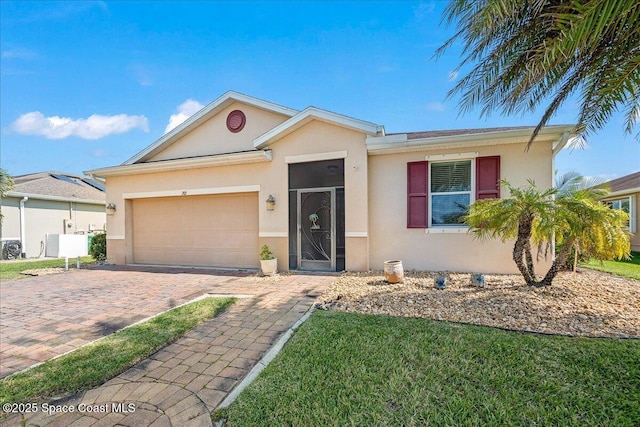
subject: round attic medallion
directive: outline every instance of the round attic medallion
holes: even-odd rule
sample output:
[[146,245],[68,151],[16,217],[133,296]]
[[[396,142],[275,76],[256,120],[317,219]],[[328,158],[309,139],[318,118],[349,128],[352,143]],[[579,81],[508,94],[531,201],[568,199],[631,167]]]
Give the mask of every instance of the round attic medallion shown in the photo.
[[229,131],[236,133],[241,131],[244,127],[246,123],[246,116],[242,111],[238,110],[231,111],[228,116],[226,122]]

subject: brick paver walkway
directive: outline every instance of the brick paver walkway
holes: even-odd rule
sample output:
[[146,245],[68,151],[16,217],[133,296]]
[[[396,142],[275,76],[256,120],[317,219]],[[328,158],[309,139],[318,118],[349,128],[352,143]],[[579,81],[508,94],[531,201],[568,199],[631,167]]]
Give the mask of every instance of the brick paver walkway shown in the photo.
[[251,273],[195,269],[156,269],[107,267],[97,270],[83,270],[0,283],[0,378],[69,351],[138,321],[193,299],[212,290],[217,284],[228,290],[224,284],[249,275]]
[[[293,275],[274,278],[258,278],[236,273],[205,270],[143,269],[81,271],[63,274],[67,280],[57,279],[61,283],[81,283],[86,279],[111,287],[115,306],[119,307],[127,288],[144,297],[157,291],[164,297],[148,299],[159,305],[169,297],[176,304],[204,293],[223,294],[249,294],[254,296],[241,299],[226,312],[191,331],[182,338],[121,375],[93,390],[52,403],[74,408],[74,413],[60,411],[50,415],[42,413],[17,415],[2,420],[4,425],[73,426],[212,426],[211,413],[285,331],[307,312],[316,297],[335,279],[331,276],[315,275]],[[145,304],[135,303],[138,314]],[[184,292],[171,289],[184,287]],[[121,287],[121,279],[128,285]],[[42,276],[41,285],[47,283]],[[149,292],[145,294],[143,288],[148,288]],[[2,310],[6,302],[2,300]]]

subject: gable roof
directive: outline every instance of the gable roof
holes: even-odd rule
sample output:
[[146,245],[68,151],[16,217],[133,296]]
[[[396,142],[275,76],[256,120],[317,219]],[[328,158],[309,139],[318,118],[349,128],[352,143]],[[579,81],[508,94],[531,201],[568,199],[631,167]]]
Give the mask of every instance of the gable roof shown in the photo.
[[16,176],[12,177],[14,184],[14,188],[6,195],[10,197],[27,197],[46,200],[55,200],[99,204],[104,205],[106,200],[104,184],[86,177],[77,175],[54,171],[36,173]]
[[265,110],[281,114],[290,117],[298,113],[298,111],[290,108],[232,91],[228,91],[193,115],[175,128],[165,134],[153,143],[123,163],[122,165],[131,165],[146,160],[167,147],[230,105],[235,102],[241,102]]
[[626,192],[631,192],[640,191],[640,171],[634,173],[609,181],[603,184],[604,186],[608,186],[612,195],[618,194]]
[[318,120],[324,122],[333,124],[353,130],[363,132],[369,135],[376,135],[381,132],[383,132],[383,128],[373,123],[360,120],[311,106],[282,123],[254,140],[254,147],[258,149],[265,148],[274,142],[289,134],[313,120]]

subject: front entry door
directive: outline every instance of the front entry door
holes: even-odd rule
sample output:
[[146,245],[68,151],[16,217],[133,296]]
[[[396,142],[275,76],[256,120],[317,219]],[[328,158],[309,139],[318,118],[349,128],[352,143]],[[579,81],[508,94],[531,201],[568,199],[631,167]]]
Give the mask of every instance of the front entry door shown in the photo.
[[336,201],[335,188],[321,188],[317,189],[306,189],[297,191],[298,233],[298,267],[303,270],[336,271],[336,212],[335,207]]

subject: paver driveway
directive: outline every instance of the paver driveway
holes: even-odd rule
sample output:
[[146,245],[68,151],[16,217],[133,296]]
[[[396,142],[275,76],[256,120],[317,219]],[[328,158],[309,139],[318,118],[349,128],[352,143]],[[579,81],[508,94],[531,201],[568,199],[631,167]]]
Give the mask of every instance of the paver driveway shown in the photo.
[[[151,426],[212,427],[211,413],[242,380],[281,336],[309,310],[315,299],[335,278],[323,275],[283,275],[271,278],[259,278],[245,273],[184,269],[150,269],[125,267],[67,273],[60,276],[43,277],[36,280],[9,282],[4,290],[12,297],[2,301],[2,310],[8,302],[25,304],[24,308],[11,307],[13,328],[23,324],[23,330],[45,328],[37,321],[47,316],[47,297],[56,303],[54,310],[61,321],[47,324],[51,327],[63,323],[51,339],[63,339],[67,333],[80,337],[94,337],[107,332],[117,323],[129,322],[153,312],[152,305],[162,310],[205,292],[219,294],[252,294],[251,298],[242,298],[224,313],[200,325],[181,338],[120,375],[97,388],[58,400],[54,404],[77,408],[72,412],[58,411],[5,414],[0,424],[10,426],[34,425],[41,426]],[[65,315],[86,317],[84,328],[70,328],[76,323],[64,321]],[[26,354],[41,345],[47,345],[45,340],[40,344],[14,346]],[[36,292],[36,306],[27,294],[46,287],[50,290]],[[115,322],[108,316],[113,306],[119,317]],[[101,310],[94,309],[93,299],[100,300]],[[40,314],[30,313],[29,307],[40,307]],[[75,338],[79,345],[87,338]],[[107,409],[87,411],[91,407]],[[29,321],[18,319],[27,316]]]
[[[250,272],[197,269],[125,267],[106,266],[98,269],[71,271],[65,273],[11,281],[0,284],[0,378],[60,355],[131,324],[207,293],[255,294],[264,292],[269,279],[252,277]],[[283,286],[287,279],[294,276],[284,276]]]

